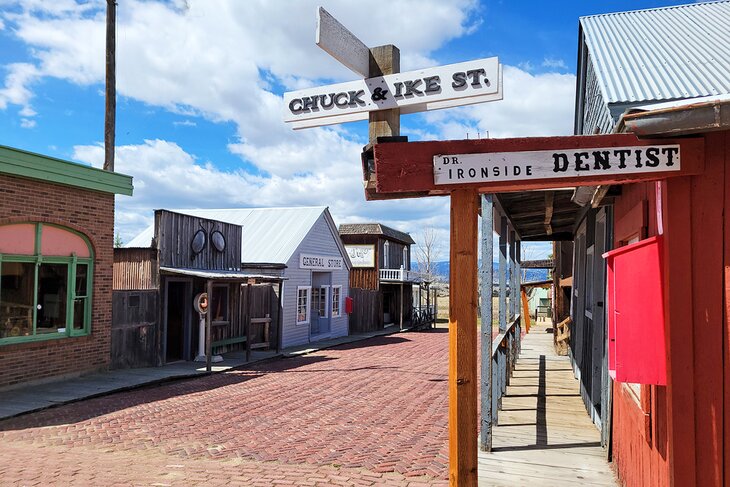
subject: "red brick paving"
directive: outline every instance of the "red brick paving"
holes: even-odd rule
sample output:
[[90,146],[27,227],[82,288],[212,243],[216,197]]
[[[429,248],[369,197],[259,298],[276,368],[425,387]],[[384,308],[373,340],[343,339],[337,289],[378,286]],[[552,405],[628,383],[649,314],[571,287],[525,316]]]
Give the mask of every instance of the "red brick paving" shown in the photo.
[[402,485],[445,484],[448,463],[447,408],[447,334],[442,331],[400,334],[377,338],[305,356],[256,364],[246,369],[110,395],[35,413],[0,423],[0,483],[13,482],[20,485],[48,484],[169,485]]

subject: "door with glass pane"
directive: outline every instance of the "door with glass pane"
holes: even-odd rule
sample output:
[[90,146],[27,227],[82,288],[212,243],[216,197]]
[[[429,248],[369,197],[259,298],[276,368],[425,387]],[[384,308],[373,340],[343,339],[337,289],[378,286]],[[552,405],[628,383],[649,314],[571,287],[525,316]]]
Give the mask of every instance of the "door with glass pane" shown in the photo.
[[331,273],[312,273],[312,287],[311,314],[310,334],[313,336],[326,334],[330,332],[330,321],[331,313],[329,299]]
[[66,332],[68,286],[68,264],[43,263],[38,266],[36,318],[36,334],[40,334]]

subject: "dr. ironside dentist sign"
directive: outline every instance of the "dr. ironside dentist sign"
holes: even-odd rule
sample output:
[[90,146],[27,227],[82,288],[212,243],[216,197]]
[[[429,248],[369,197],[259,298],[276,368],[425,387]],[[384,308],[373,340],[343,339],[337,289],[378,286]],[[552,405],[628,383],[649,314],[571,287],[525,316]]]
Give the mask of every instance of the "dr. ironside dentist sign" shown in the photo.
[[519,152],[437,155],[433,157],[434,171],[434,184],[443,185],[475,182],[525,181],[556,178],[579,177],[613,174],[617,175],[642,173],[680,171],[680,145],[666,145],[598,148],[574,150],[554,150]]

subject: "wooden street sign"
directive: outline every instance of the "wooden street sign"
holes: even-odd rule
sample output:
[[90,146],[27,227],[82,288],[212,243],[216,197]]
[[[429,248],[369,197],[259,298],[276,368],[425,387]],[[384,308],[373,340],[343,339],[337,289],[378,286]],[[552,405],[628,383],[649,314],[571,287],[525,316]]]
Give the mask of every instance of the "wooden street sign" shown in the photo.
[[357,74],[365,78],[369,77],[369,65],[370,49],[322,7],[319,6],[317,13],[316,45],[325,51],[342,64]]
[[470,188],[482,193],[492,193],[548,189],[563,186],[587,186],[616,184],[624,182],[656,180],[668,177],[698,174],[704,170],[704,142],[702,138],[660,139],[640,139],[632,134],[466,140],[447,141],[378,143],[362,155],[367,199],[396,199],[406,197],[446,195],[459,188]]
[[369,112],[398,108],[403,113],[407,113],[466,105],[502,99],[501,67],[497,58],[493,57],[413,71],[380,76],[338,84],[284,93],[285,114],[284,120],[297,128],[325,125],[366,118]]

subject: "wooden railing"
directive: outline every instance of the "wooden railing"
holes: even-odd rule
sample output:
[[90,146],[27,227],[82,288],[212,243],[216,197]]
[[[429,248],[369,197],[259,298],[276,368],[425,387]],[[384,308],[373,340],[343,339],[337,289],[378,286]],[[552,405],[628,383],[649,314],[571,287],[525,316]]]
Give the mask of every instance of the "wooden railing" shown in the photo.
[[492,403],[491,412],[491,418],[493,426],[498,424],[498,412],[501,407],[501,400],[510,381],[516,362],[521,350],[521,342],[522,328],[520,315],[517,315],[508,325],[505,330],[500,330],[499,334],[493,339],[492,346],[492,376],[491,399]]
[[413,282],[415,283],[424,281],[426,277],[424,274],[404,269],[403,267],[398,269],[380,269],[379,274],[381,281],[402,282]]

